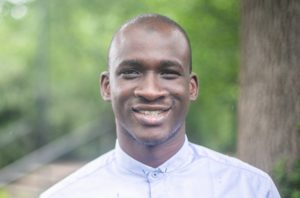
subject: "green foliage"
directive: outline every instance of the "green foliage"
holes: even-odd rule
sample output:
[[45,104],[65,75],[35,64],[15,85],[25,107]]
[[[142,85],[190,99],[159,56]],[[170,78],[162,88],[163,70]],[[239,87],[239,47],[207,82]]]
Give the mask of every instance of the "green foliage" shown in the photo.
[[283,160],[276,165],[273,172],[273,177],[279,188],[280,193],[283,198],[299,198],[300,196],[300,160],[296,161],[291,169],[288,169],[286,166],[287,162]]
[[0,189],[0,198],[9,198],[10,197],[8,193],[7,193],[5,189],[1,188]]
[[239,2],[234,0],[192,0],[188,1],[180,0],[171,3],[166,0],[143,0],[139,1],[127,0],[122,1],[86,0],[0,0],[0,72],[0,137],[8,133],[13,135],[17,130],[14,126],[19,122],[26,122],[32,132],[28,138],[22,138],[7,146],[6,152],[0,155],[2,165],[18,158],[28,152],[71,131],[88,122],[105,116],[109,105],[101,101],[99,94],[99,73],[106,69],[106,62],[107,50],[111,37],[118,27],[129,18],[142,13],[158,13],[171,17],[184,27],[189,35],[192,43],[193,53],[193,69],[198,75],[200,79],[200,95],[198,100],[192,104],[187,122],[188,134],[192,141],[220,150],[232,152],[235,150],[236,110],[238,82],[238,42]]

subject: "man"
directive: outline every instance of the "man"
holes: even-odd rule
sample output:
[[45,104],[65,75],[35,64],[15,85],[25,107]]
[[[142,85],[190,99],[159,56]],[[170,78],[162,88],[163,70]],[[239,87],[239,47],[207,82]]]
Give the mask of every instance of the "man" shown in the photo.
[[181,27],[170,19],[160,15],[151,14],[138,16],[125,24],[118,30],[113,39],[110,46],[108,62],[109,67],[107,72],[102,73],[100,80],[101,92],[103,99],[111,102],[115,118],[117,138],[116,146],[114,150],[98,158],[47,191],[41,197],[51,197],[75,198],[84,197],[88,198],[99,197],[161,198],[226,197],[280,197],[276,188],[269,176],[263,172],[234,158],[228,157],[189,142],[186,136],[185,121],[190,101],[196,100],[198,93],[198,83],[196,75],[192,73],[191,47],[187,35]]

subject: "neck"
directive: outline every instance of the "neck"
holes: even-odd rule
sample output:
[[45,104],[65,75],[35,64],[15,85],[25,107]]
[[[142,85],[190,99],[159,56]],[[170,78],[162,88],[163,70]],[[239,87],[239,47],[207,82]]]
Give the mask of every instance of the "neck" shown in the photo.
[[122,141],[122,137],[118,137],[120,146],[126,153],[136,160],[151,167],[155,168],[159,166],[169,159],[178,152],[183,145],[185,140],[185,134],[183,133],[177,133],[176,135],[165,142],[155,145],[151,145],[151,146],[144,144],[138,142],[132,138],[132,142],[126,142]]

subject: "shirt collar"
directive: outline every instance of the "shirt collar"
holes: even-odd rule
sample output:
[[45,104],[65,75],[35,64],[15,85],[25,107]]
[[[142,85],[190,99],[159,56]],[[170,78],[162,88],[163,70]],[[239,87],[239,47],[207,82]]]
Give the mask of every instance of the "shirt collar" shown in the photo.
[[185,137],[185,140],[183,145],[177,153],[157,168],[153,168],[142,163],[134,159],[122,150],[117,140],[115,150],[116,154],[116,159],[118,167],[126,171],[128,171],[135,174],[142,175],[148,174],[150,172],[156,171],[163,172],[165,173],[174,171],[184,167],[190,163],[193,159],[193,152],[189,145],[189,143],[187,137]]

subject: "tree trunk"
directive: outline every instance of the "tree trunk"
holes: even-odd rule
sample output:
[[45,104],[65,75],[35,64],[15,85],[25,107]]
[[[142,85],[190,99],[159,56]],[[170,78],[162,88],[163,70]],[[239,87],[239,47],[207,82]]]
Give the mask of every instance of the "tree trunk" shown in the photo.
[[49,23],[50,19],[49,10],[49,0],[39,0],[39,13],[40,19],[37,50],[35,66],[36,70],[36,113],[36,133],[35,146],[36,148],[40,147],[44,145],[48,142],[50,133],[48,117],[48,110],[49,106],[48,102],[49,98],[49,86],[48,77],[49,73],[48,69],[49,65]]
[[270,173],[275,164],[281,160],[287,160],[289,165],[300,156],[299,148],[300,110],[300,44],[299,40],[300,36],[300,0],[242,0],[241,25],[241,46],[242,52],[240,76],[240,94],[238,110],[238,154],[240,158]]

